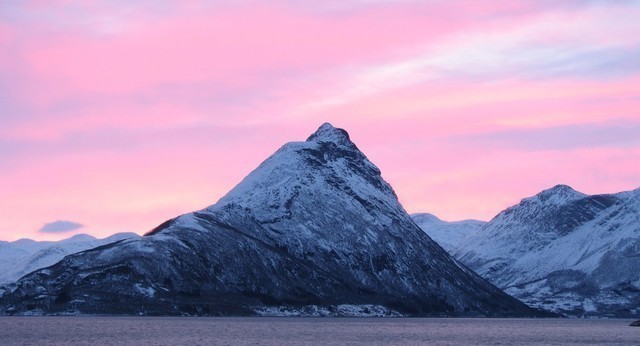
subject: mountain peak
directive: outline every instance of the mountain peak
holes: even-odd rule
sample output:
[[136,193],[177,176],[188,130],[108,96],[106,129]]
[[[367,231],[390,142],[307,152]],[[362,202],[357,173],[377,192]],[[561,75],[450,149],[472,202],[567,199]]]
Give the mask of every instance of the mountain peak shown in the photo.
[[327,142],[342,143],[342,144],[350,142],[349,134],[346,130],[339,128],[334,127],[331,123],[325,122],[312,135],[308,137],[307,142]]
[[61,241],[89,241],[96,240],[96,238],[88,234],[83,233],[79,233],[63,240]]
[[569,186],[564,184],[558,184],[547,190],[546,191],[564,192],[566,193],[567,192],[571,193],[574,192],[578,192]]
[[543,197],[559,196],[562,197],[582,197],[583,194],[575,190],[571,187],[567,185],[562,184],[558,184],[548,189],[544,190],[537,195]]
[[587,196],[587,195],[575,190],[569,186],[563,184],[559,184],[547,189],[540,192],[534,196],[529,198],[526,198],[522,201],[530,201],[541,202],[546,204],[555,205],[562,205],[571,201],[583,198]]
[[429,213],[416,213],[410,215],[415,222],[420,223],[439,223],[443,222],[441,219],[434,215]]
[[[347,131],[335,127],[326,122],[304,142],[288,142],[261,164],[215,204],[207,209],[218,209],[233,203],[250,209],[262,222],[261,215],[273,220],[273,213],[284,213],[288,216],[293,208],[306,199],[298,196],[318,196],[320,191],[330,191],[337,192],[341,198],[355,199],[361,201],[371,209],[367,201],[385,201],[385,207],[393,205],[398,213],[406,213],[398,201],[395,193],[390,185],[382,178],[380,170],[372,163],[365,156],[349,138]],[[326,197],[330,199],[339,198],[333,195]],[[304,188],[310,190],[302,194]]]

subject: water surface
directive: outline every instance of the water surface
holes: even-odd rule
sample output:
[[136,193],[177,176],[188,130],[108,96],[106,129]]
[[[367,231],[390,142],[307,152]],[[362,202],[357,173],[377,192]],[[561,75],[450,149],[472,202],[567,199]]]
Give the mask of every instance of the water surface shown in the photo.
[[428,319],[326,318],[265,318],[135,317],[0,317],[0,345],[70,344],[91,345],[220,345],[239,344],[270,345],[295,344],[318,345],[360,344],[365,345],[379,344],[482,345],[496,345],[539,344],[558,345],[575,344],[640,345],[640,328],[628,326],[633,320],[517,319],[450,319],[432,318]]

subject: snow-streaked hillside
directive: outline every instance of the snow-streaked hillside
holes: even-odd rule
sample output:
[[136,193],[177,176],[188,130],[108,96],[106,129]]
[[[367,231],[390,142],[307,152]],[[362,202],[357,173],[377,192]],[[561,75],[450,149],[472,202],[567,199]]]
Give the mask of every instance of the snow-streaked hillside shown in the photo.
[[466,220],[450,222],[444,221],[432,214],[426,213],[417,213],[411,215],[414,222],[426,233],[444,249],[449,252],[456,248],[463,240],[464,238],[477,231],[487,223],[485,221],[473,220]]
[[60,241],[36,241],[28,239],[22,239],[12,242],[0,242],[0,285],[14,282],[23,276],[35,270],[49,266],[59,261],[67,255],[108,244],[117,241],[130,238],[139,237],[136,233],[118,233],[103,239],[97,239],[89,235],[83,234],[79,234]]
[[521,316],[538,314],[456,262],[416,225],[400,204],[391,186],[382,178],[381,173],[351,141],[346,131],[325,123],[305,141],[286,144],[261,164],[215,205],[165,222],[140,239],[132,239],[65,257],[63,261],[24,277],[0,298],[0,312],[25,314],[64,313],[70,312],[112,314],[243,315],[270,314],[280,311],[296,313],[311,310],[338,316],[352,313],[359,315],[375,309],[375,314],[449,316]]
[[477,232],[466,238],[451,254],[481,275],[529,305],[576,316],[613,316],[640,317],[640,189],[616,194],[588,196],[563,185],[558,185],[503,211]]

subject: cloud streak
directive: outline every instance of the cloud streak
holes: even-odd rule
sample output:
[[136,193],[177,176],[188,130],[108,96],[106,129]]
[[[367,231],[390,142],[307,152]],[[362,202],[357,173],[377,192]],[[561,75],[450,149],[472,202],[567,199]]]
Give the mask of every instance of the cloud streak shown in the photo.
[[486,148],[503,148],[520,149],[530,151],[539,151],[554,150],[559,151],[583,148],[605,148],[609,147],[626,148],[640,147],[640,122],[615,121],[606,123],[576,124],[543,128],[507,130],[470,135],[459,138],[450,138],[446,140],[466,143],[470,146],[480,146]]

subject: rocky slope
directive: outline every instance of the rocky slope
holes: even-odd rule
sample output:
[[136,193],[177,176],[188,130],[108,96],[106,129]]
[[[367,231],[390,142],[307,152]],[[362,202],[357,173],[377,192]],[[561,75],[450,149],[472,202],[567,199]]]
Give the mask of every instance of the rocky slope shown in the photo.
[[265,161],[217,203],[205,209],[177,217],[162,224],[141,239],[129,239],[66,257],[59,263],[26,276],[15,285],[6,288],[0,302],[2,313],[33,314],[67,313],[231,315],[275,314],[279,311],[321,311],[338,314],[350,311],[378,311],[383,315],[476,316],[522,316],[536,313],[459,264],[418,228],[399,203],[393,190],[382,178],[379,171],[350,140],[347,132],[325,123],[304,142],[288,143]]
[[482,276],[529,305],[573,316],[595,316],[640,317],[640,189],[623,193],[589,196],[576,191],[566,185],[558,185],[503,211],[481,229],[465,239],[452,253],[457,258]]
[[473,220],[467,220],[448,222],[440,219],[435,215],[427,213],[418,213],[410,215],[413,220],[429,237],[435,241],[448,252],[453,251],[458,245],[462,243],[464,239],[480,229],[487,223],[485,221]]
[[118,233],[103,239],[98,239],[86,234],[78,234],[66,239],[59,241],[36,241],[29,239],[22,239],[12,242],[0,242],[0,285],[7,284],[17,281],[21,277],[35,270],[55,264],[67,255],[75,253],[128,238],[139,237],[136,233]]

